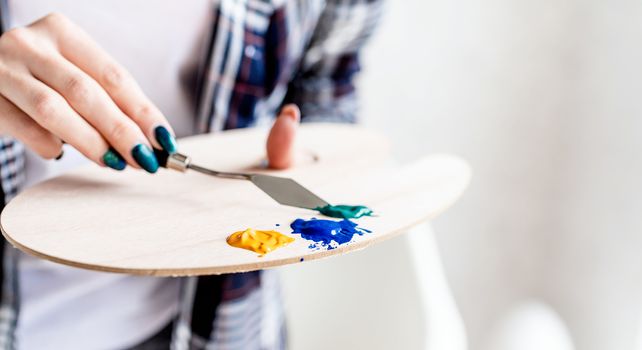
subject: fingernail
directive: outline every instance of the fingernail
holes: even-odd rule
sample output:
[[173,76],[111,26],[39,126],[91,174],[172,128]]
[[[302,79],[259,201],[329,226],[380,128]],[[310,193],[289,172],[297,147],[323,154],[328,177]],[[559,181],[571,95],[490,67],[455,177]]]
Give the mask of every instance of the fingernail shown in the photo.
[[55,158],[56,161],[61,159],[62,158],[64,154],[64,150],[61,150],[60,154]]
[[285,115],[289,121],[293,123],[297,123],[298,122],[298,118],[297,115],[292,113],[293,114],[287,113],[289,114],[285,114]]
[[158,162],[155,156],[150,148],[143,144],[137,144],[132,150],[132,156],[143,169],[150,173],[154,173],[158,170],[159,166]]
[[163,126],[159,126],[154,129],[154,133],[157,141],[161,146],[166,153],[172,154],[177,152],[177,145],[176,141],[174,137],[168,130],[168,129]]
[[119,171],[125,169],[126,163],[124,159],[117,151],[111,148],[103,155],[102,159],[105,165],[111,168]]
[[281,114],[283,114],[290,120],[296,122],[298,122],[300,118],[300,112],[298,108],[298,107],[291,105],[287,105],[281,110]]

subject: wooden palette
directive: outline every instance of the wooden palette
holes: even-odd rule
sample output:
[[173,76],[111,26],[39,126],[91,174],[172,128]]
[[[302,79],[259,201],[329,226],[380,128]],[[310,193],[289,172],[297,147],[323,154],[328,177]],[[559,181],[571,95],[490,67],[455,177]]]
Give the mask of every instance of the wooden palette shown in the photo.
[[[281,172],[261,170],[267,131],[263,129],[236,130],[219,134],[190,137],[179,141],[181,152],[192,156],[195,163],[218,170],[239,171],[263,171],[294,178],[332,204],[365,204],[375,210],[376,216],[357,219],[359,226],[372,231],[332,250],[316,250],[309,248],[310,242],[291,232],[289,224],[297,218],[321,218],[321,214],[308,210],[281,206],[248,182],[205,176],[195,172],[181,173],[163,169],[153,176],[137,170],[116,172],[89,165],[30,188],[11,201],[1,214],[0,223],[4,236],[17,248],[42,258],[68,265],[95,270],[144,275],[173,276],[216,274],[256,270],[346,253],[391,237],[444,211],[462,194],[469,180],[469,167],[457,157],[444,155],[427,157],[402,168],[390,166],[388,144],[383,136],[356,126],[320,124],[302,125],[298,139],[299,158],[294,168]],[[296,238],[292,244],[261,257],[257,253],[229,246],[226,242],[228,234],[248,228],[276,230]]]

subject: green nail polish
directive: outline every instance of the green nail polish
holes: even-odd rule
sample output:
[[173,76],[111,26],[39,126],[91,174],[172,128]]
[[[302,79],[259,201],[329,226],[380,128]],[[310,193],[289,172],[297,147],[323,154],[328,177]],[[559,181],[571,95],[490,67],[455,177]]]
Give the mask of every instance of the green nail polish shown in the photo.
[[125,169],[126,165],[126,163],[122,156],[116,151],[112,148],[111,148],[103,155],[102,159],[104,163],[104,164],[113,169],[117,170],[121,170]]
[[132,156],[143,169],[150,173],[154,173],[158,170],[159,166],[158,162],[154,154],[150,148],[142,144],[137,144],[132,150]]
[[157,141],[167,153],[172,154],[177,152],[177,144],[175,139],[171,133],[163,126],[159,126],[154,129],[154,133]]

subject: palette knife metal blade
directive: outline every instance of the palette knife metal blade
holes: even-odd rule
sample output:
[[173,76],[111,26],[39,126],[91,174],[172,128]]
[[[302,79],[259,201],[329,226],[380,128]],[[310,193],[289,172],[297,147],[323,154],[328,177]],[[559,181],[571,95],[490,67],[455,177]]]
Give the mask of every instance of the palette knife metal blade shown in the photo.
[[185,172],[189,169],[208,175],[224,178],[248,180],[280,204],[290,206],[314,210],[330,204],[292,179],[282,177],[253,173],[244,173],[226,172],[218,171],[206,168],[193,164],[190,157],[179,153],[169,155],[165,152],[154,150],[160,165],[169,169]]

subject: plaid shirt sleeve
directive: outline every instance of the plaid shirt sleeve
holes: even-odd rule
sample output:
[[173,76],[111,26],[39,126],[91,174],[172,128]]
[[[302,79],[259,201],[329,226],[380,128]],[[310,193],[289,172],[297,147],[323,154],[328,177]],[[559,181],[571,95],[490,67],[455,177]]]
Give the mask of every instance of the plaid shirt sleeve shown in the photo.
[[301,61],[299,70],[289,84],[284,103],[296,103],[302,111],[302,122],[356,122],[357,98],[354,83],[354,76],[360,71],[359,52],[374,30],[381,16],[382,1],[344,1],[332,0],[327,2]]

